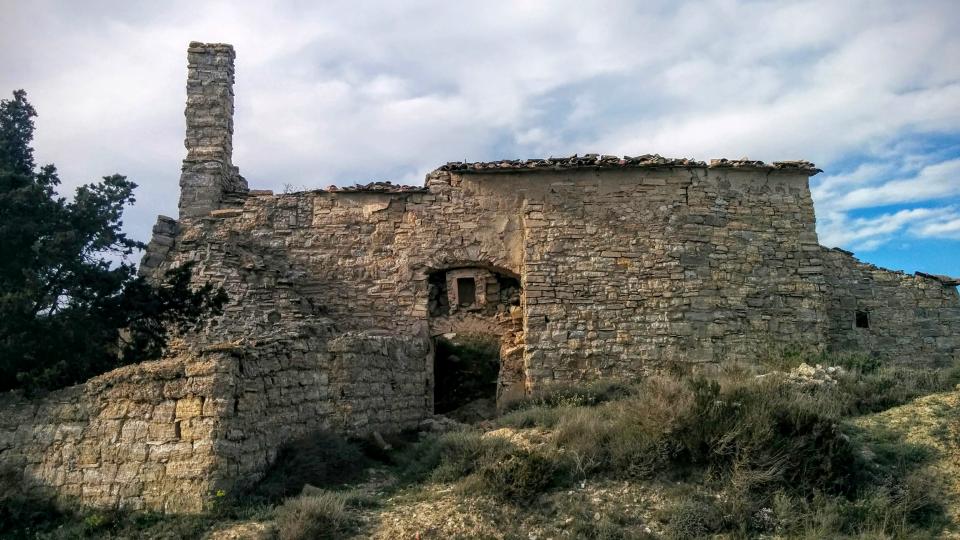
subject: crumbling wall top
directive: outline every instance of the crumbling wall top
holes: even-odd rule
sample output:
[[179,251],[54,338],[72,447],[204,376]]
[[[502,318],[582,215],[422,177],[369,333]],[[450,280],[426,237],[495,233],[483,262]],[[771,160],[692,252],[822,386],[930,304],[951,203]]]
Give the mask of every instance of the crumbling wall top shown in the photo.
[[647,154],[639,156],[626,156],[620,157],[612,155],[588,154],[581,156],[575,155],[567,157],[538,158],[521,160],[502,160],[486,162],[449,162],[436,170],[464,173],[530,172],[535,171],[570,169],[615,169],[638,168],[710,168],[768,170],[793,170],[805,172],[810,176],[822,172],[810,162],[801,160],[791,161],[778,161],[768,164],[762,161],[743,159],[732,160],[724,158],[711,160],[708,166],[705,162],[686,158],[668,158],[655,154]]
[[362,193],[366,192],[373,193],[424,193],[430,191],[424,186],[415,186],[398,184],[394,184],[388,180],[384,182],[373,182],[365,184],[357,184],[350,186],[341,186],[331,185],[324,189],[314,190],[310,192],[333,192]]
[[946,287],[955,287],[960,286],[960,278],[952,277],[944,275],[934,274],[930,274],[917,271],[919,272],[914,272],[916,276],[929,279],[936,281],[940,283]]

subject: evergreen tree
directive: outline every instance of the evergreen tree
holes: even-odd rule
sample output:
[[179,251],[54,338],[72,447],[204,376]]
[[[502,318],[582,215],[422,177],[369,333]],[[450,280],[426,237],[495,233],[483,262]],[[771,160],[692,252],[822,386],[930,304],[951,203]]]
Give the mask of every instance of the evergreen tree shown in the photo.
[[145,245],[126,236],[121,227],[124,207],[134,203],[135,184],[120,175],[105,176],[102,181],[78,187],[72,201],[58,195],[56,189],[60,182],[54,165],[35,166],[32,146],[35,112],[23,90],[16,90],[11,100],[0,100],[0,391],[14,388],[49,389],[74,384],[124,364],[158,356],[166,342],[169,327],[187,328],[206,315],[218,313],[226,298],[222,290],[209,286],[191,290],[189,265],[168,273],[164,282],[157,287],[136,276],[136,266],[125,259]]

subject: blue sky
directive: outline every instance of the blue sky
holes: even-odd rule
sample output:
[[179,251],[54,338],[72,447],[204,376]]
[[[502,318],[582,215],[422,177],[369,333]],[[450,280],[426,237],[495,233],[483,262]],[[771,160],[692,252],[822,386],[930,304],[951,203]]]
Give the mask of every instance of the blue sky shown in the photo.
[[420,184],[425,173],[446,161],[533,157],[578,153],[645,154],[700,158],[809,159],[826,171],[812,179],[821,243],[854,251],[861,259],[894,269],[960,275],[960,4],[954,1],[802,1],[612,2],[493,0],[482,2],[409,1],[397,2],[4,2],[5,32],[0,38],[0,92],[24,88],[40,114],[35,144],[39,161],[57,163],[66,189],[118,171],[139,183],[138,204],[127,213],[126,226],[133,235],[145,240],[157,213],[175,215],[182,146],[186,46],[190,40],[230,42],[237,48],[235,162],[252,187],[277,190],[383,180]]

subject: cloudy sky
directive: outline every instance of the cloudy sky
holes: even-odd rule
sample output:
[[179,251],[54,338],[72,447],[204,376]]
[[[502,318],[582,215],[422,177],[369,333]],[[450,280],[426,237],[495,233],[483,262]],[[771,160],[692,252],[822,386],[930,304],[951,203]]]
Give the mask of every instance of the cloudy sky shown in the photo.
[[835,1],[783,2],[722,0],[702,2],[423,1],[267,2],[58,2],[1,0],[4,23],[0,41],[0,92],[24,88],[39,114],[35,144],[38,160],[57,163],[66,190],[117,171],[139,183],[138,204],[127,213],[126,226],[134,236],[146,240],[156,213],[175,216],[184,124],[186,44],[191,40],[229,42],[237,48],[235,163],[254,188],[278,190],[384,180],[421,184],[424,174],[446,161],[536,157],[577,153],[644,154],[699,158],[809,159],[825,170],[812,183],[822,244],[854,250],[862,259],[896,269],[960,275],[960,3],[954,1]]

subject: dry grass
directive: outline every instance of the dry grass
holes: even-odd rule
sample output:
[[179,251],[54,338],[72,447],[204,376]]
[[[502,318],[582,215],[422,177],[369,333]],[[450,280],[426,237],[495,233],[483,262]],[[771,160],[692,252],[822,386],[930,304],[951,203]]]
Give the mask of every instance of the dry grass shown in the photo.
[[[924,470],[933,485],[929,494],[940,495],[949,523],[943,533],[943,537],[960,538],[960,386],[956,390],[926,396],[904,405],[871,415],[855,419],[850,423],[861,430],[859,436],[867,443],[878,449],[910,447],[920,454],[919,459],[924,462]],[[888,456],[878,455],[873,460],[881,459]],[[903,459],[894,452],[894,459]]]
[[276,510],[276,527],[278,540],[314,540],[343,538],[351,520],[346,508],[346,500],[343,495],[338,493],[317,491],[310,494],[301,495],[287,500]]
[[[654,376],[633,385],[595,385],[585,389],[565,388],[541,399],[528,401],[487,427],[431,436],[396,451],[380,466],[380,477],[338,492],[314,488],[286,500],[266,515],[281,538],[628,538],[765,537],[776,538],[917,538],[960,537],[960,390],[941,392],[956,379],[956,372],[886,367],[858,359],[834,384],[807,386],[790,383],[785,377],[759,377],[756,366],[732,366],[709,379],[689,374]],[[299,472],[313,470],[329,488],[366,475],[343,477],[329,468],[369,464],[352,445],[322,437],[290,447],[277,482],[286,494],[304,484]],[[113,537],[142,530],[144,538],[161,538],[163,528],[195,538],[209,521],[137,523],[123,517],[59,530]],[[38,538],[64,538],[49,527]]]
[[[642,518],[618,519],[615,509],[598,515],[604,531],[600,537],[627,537],[641,525],[668,537],[695,537],[699,535],[817,537],[923,538],[942,533],[944,504],[926,471],[925,454],[896,437],[886,442],[888,462],[868,458],[880,442],[850,436],[854,429],[846,418],[946,386],[956,372],[870,366],[867,373],[849,369],[838,383],[815,386],[795,385],[780,377],[758,377],[755,369],[730,368],[712,379],[687,375],[651,377],[612,399],[563,398],[531,402],[497,420],[495,433],[510,444],[494,443],[474,432],[444,436],[412,451],[422,456],[444,456],[418,462],[428,472],[418,477],[434,484],[421,488],[462,504],[483,506],[485,500],[504,500],[524,503],[494,517],[474,517],[477,536],[493,526],[520,536],[533,521],[532,512],[557,520],[557,509],[576,496],[582,484],[623,481],[630,485],[656,485],[663,482],[680,487],[666,490],[660,504],[650,506]],[[484,484],[476,480],[489,476],[490,457],[501,464],[519,448],[523,449],[525,461],[536,455],[544,462],[553,461],[521,497],[504,496],[506,482]],[[589,537],[601,524],[568,517],[567,534],[576,529],[578,536]],[[422,530],[437,530],[439,535],[471,529],[462,522],[452,529],[435,524]],[[633,529],[621,525],[631,521]]]

